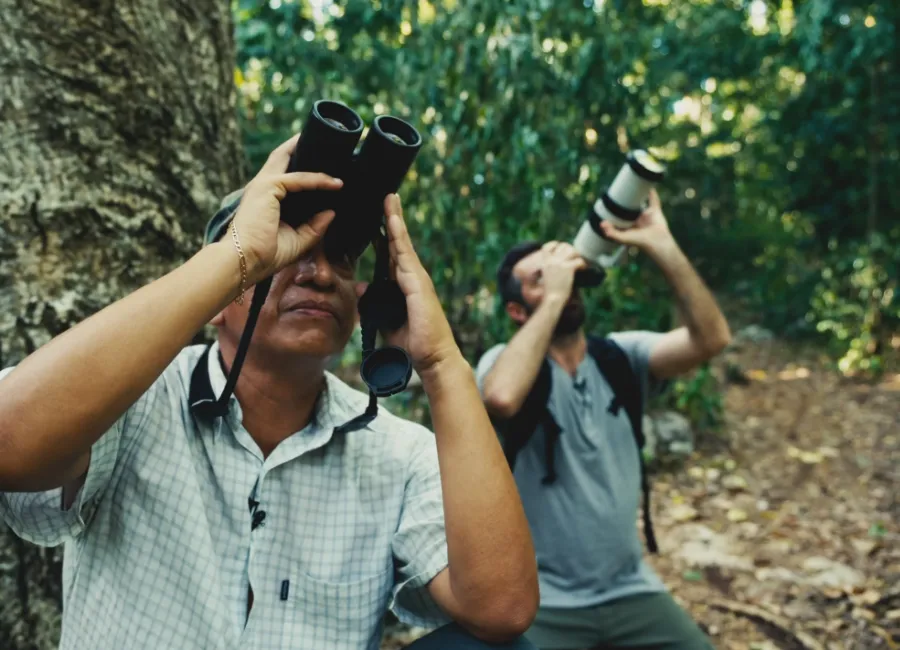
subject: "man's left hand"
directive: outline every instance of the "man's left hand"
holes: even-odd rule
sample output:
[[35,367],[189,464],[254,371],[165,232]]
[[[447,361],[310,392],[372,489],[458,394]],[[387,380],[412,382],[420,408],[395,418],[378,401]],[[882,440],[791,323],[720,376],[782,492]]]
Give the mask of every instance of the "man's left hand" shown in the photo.
[[428,374],[445,360],[460,354],[431,278],[423,266],[413,246],[402,215],[402,208],[399,196],[392,194],[385,198],[385,212],[391,262],[391,274],[398,284],[406,299],[408,318],[406,324],[394,332],[386,333],[385,338],[388,344],[404,348],[409,354],[416,372],[421,376]]
[[601,221],[601,227],[605,235],[611,240],[629,246],[634,246],[647,253],[669,246],[674,242],[656,190],[651,188],[649,195],[649,206],[638,218],[630,229],[620,229],[607,221]]

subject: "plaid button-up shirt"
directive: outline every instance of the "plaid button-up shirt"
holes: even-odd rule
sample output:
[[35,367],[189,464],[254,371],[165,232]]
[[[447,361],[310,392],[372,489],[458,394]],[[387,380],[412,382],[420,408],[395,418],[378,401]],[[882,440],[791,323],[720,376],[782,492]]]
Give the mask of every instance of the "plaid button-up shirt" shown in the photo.
[[[335,432],[335,428],[366,410],[367,397],[329,374],[311,424],[282,442],[266,459],[242,424],[241,406],[234,397],[224,418],[203,417],[201,405],[221,394],[225,381],[216,345],[187,347],[142,396],[93,447],[86,481],[69,509],[63,507],[61,491],[0,494],[0,515],[23,539],[46,546],[65,543],[62,650],[279,649],[377,649],[387,607],[408,623],[432,628],[449,621],[429,596],[426,584],[448,564],[436,446],[432,432],[380,410],[377,418],[359,431]],[[252,588],[254,601],[248,617],[248,592]]]

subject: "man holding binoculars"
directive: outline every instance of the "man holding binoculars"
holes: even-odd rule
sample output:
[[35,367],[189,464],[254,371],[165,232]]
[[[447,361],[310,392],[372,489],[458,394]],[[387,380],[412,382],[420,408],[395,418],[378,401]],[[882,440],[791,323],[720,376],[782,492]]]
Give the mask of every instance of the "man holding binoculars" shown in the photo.
[[[333,209],[323,209],[302,223],[287,225],[282,208],[286,197],[338,195],[345,183],[327,174],[287,170],[299,146],[296,136],[276,149],[235,203],[226,204],[210,223],[205,246],[182,266],[94,315],[34,352],[0,379],[0,516],[24,539],[47,547],[65,543],[62,649],[377,649],[387,606],[408,623],[439,629],[414,644],[416,648],[532,648],[520,635],[533,618],[538,598],[534,552],[521,502],[468,365],[456,345],[433,286],[410,241],[396,193],[382,193],[376,206],[378,223],[385,214],[392,276],[402,293],[406,321],[386,338],[406,351],[428,397],[435,433],[384,412],[347,426],[366,406],[367,398],[325,371],[329,361],[345,347],[356,324],[358,291],[354,256],[327,242],[342,240]],[[232,397],[227,388],[248,322],[253,286],[272,278],[243,367]],[[188,345],[207,322],[219,331],[213,346]]]
[[[509,343],[495,346],[481,358],[476,371],[487,408],[496,422],[524,504],[536,548],[542,601],[536,620],[525,636],[543,650],[575,650],[581,648],[651,648],[655,650],[710,649],[709,641],[667,592],[661,581],[644,562],[635,519],[643,482],[638,440],[642,405],[667,379],[695,368],[722,351],[730,339],[729,327],[715,301],[671,235],[654,189],[649,195],[649,206],[626,231],[606,221],[599,225],[603,237],[617,244],[633,245],[653,259],[668,280],[686,325],[666,333],[620,332],[601,339],[584,335],[585,315],[576,282],[588,267],[584,258],[567,242],[523,243],[510,250],[498,271],[498,290],[518,330]],[[656,549],[648,515],[644,525],[651,551]]]

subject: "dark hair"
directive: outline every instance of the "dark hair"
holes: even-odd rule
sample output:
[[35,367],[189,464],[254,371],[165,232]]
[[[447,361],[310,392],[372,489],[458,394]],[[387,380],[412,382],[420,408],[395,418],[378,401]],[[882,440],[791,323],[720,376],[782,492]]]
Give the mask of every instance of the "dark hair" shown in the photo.
[[524,303],[521,287],[521,283],[513,274],[513,268],[518,262],[542,247],[541,243],[534,241],[526,241],[515,245],[505,255],[497,271],[497,289],[504,302],[513,302]]

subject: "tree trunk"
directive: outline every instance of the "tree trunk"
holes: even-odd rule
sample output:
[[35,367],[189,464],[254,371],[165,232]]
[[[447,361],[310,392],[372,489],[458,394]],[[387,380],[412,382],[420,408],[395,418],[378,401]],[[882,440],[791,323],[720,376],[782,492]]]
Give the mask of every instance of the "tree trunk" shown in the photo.
[[[93,312],[170,270],[198,249],[204,224],[222,197],[241,183],[243,163],[236,120],[233,81],[234,58],[230,3],[199,0],[0,0],[0,366],[8,367]],[[57,647],[60,611],[60,552],[31,547],[0,527],[0,648],[7,650],[40,650]]]

